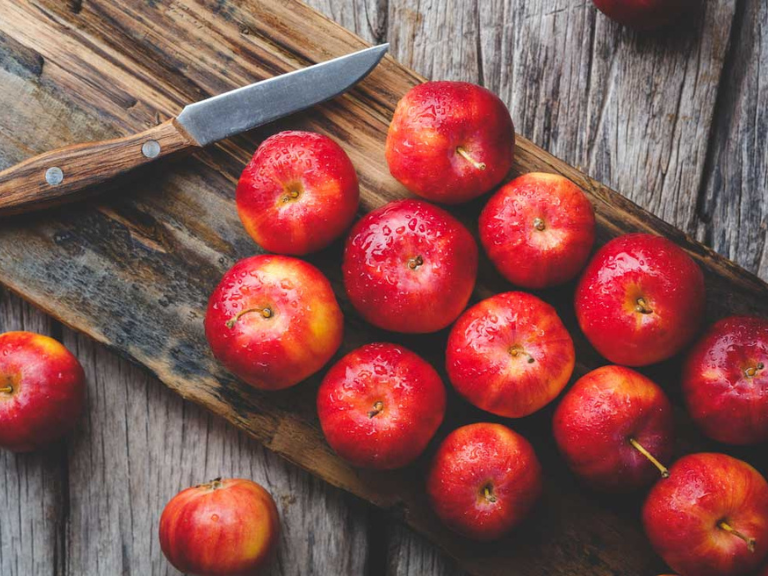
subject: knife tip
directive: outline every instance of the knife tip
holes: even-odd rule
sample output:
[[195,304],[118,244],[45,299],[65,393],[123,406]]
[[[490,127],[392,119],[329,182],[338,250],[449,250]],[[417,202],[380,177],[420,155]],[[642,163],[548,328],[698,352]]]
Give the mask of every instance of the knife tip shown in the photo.
[[375,46],[370,47],[368,50],[372,52],[379,52],[383,54],[387,53],[389,50],[390,45],[387,41],[387,43],[383,43]]

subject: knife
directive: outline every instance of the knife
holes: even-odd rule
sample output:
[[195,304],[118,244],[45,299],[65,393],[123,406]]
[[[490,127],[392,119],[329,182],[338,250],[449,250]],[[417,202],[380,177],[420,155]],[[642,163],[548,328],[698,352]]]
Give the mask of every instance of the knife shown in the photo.
[[75,200],[84,188],[103,182],[177,152],[204,146],[273,121],[330,99],[347,91],[374,69],[388,50],[387,43],[256,83],[186,106],[178,116],[141,133],[113,140],[68,146],[31,158],[0,173],[0,216],[23,213]]

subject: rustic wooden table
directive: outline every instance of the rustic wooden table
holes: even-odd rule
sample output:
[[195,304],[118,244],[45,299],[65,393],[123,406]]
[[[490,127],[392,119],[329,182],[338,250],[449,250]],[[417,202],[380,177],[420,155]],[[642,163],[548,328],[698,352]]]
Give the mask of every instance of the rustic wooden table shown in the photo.
[[[768,51],[768,4],[762,0],[713,0],[674,30],[643,37],[605,20],[587,1],[565,0],[313,0],[309,3],[371,42],[390,41],[395,58],[431,78],[477,81],[500,94],[510,107],[518,132],[768,280],[768,91],[765,74]],[[5,292],[0,292],[0,331],[25,329],[59,337],[81,359],[88,376],[88,411],[74,437],[45,453],[25,455],[0,454],[0,573],[4,576],[56,575],[175,574],[162,557],[156,536],[157,522],[164,503],[181,488],[217,476],[245,476],[264,484],[276,497],[283,522],[281,545],[273,574],[453,574],[459,571],[435,549],[382,513],[296,469],[198,407],[186,403],[161,384],[94,343],[70,331]],[[0,71],[9,71],[0,40]],[[14,134],[0,131],[0,138],[14,138]],[[10,163],[0,156],[0,169]]]

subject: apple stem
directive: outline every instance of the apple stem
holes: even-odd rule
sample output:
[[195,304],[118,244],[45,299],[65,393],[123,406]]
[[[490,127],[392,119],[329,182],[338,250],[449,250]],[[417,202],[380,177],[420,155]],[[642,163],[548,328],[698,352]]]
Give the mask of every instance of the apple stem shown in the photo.
[[381,401],[376,401],[373,405],[373,410],[368,412],[368,417],[371,419],[377,415],[383,410],[384,406],[383,402]]
[[748,537],[732,527],[727,522],[723,520],[718,525],[718,527],[735,536],[743,540],[747,545],[748,551],[755,553],[756,542],[755,538]]
[[263,308],[252,308],[241,311],[235,316],[226,322],[226,328],[233,329],[238,320],[244,315],[250,313],[255,312],[259,312],[263,318],[267,319],[273,317],[273,311],[268,306]]
[[649,314],[653,312],[653,311],[649,306],[645,298],[641,297],[636,300],[635,311],[639,313],[645,314]]
[[424,264],[423,257],[420,255],[414,258],[413,258],[408,261],[408,267],[413,270]]
[[486,485],[483,490],[484,497],[489,501],[489,502],[494,503],[498,500],[496,496],[493,492],[492,488],[490,485]]
[[290,190],[283,198],[283,202],[286,203],[293,199],[295,199],[299,197],[299,191],[295,190]]
[[1,388],[0,389],[0,393],[6,393],[11,394],[14,390],[13,386],[9,385],[8,386]]
[[639,452],[646,457],[649,461],[655,465],[660,472],[662,478],[668,478],[670,474],[668,469],[662,464],[649,452],[638,442],[633,438],[629,438],[629,443]]
[[481,162],[476,161],[463,147],[460,146],[456,148],[456,152],[466,160],[472,164],[476,169],[481,170],[486,170],[486,164]]
[[531,354],[527,352],[519,345],[514,345],[509,350],[509,354],[514,357],[516,357],[519,355],[527,356],[528,359],[527,362],[530,363],[536,362],[534,358]]
[[745,376],[749,378],[753,378],[757,373],[759,371],[763,369],[765,365],[761,362],[760,362],[755,366],[747,368],[744,372]]
[[210,489],[215,491],[217,489],[221,487],[222,483],[222,477],[218,477],[206,483],[197,485],[196,488],[205,488]]
[[544,220],[538,217],[533,220],[533,225],[536,230],[541,231],[545,230],[546,226]]

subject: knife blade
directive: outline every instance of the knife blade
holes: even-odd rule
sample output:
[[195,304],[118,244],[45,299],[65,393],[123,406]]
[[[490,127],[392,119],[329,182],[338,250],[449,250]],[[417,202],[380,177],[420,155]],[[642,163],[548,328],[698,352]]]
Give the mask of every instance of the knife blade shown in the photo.
[[0,216],[32,211],[75,200],[86,189],[169,155],[192,148],[205,146],[214,142],[257,127],[328,100],[345,92],[365,77],[377,66],[388,50],[388,44],[383,44],[259,82],[186,106],[178,116],[141,133],[113,140],[73,145],[39,155],[0,172]]
[[202,146],[260,126],[330,99],[344,92],[368,75],[384,56],[389,44],[384,44],[256,83],[185,107],[177,118],[178,123]]

